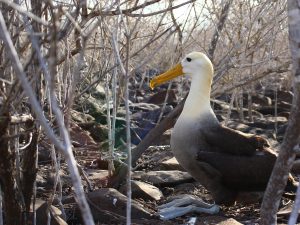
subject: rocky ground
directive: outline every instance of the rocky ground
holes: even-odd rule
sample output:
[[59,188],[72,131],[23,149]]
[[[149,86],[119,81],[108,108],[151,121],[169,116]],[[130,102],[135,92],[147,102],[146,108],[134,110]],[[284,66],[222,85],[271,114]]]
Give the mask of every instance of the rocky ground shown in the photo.
[[[259,224],[259,208],[260,200],[257,196],[249,195],[232,207],[221,206],[220,212],[215,215],[201,213],[197,214],[193,213],[167,221],[159,219],[157,206],[188,193],[198,197],[209,203],[213,203],[210,195],[206,190],[178,165],[172,154],[169,144],[170,129],[161,136],[159,140],[146,150],[135,166],[132,175],[133,179],[132,183],[133,193],[132,216],[133,224],[220,224],[224,225],[247,224]],[[71,137],[76,158],[86,174],[93,190],[89,190],[88,181],[83,181],[87,193],[87,197],[95,219],[100,224],[124,224],[126,212],[126,184],[122,185],[118,190],[109,187],[107,163],[104,159],[107,151],[107,130],[105,110],[104,93],[102,89],[98,88],[88,97],[77,103],[77,107],[72,113]],[[293,94],[287,91],[277,91],[267,90],[252,97],[253,122],[249,122],[247,96],[244,96],[243,110],[245,119],[242,123],[239,116],[240,111],[234,107],[230,107],[228,96],[222,96],[212,102],[213,107],[220,121],[225,122],[230,109],[230,119],[227,124],[228,126],[245,132],[258,134],[267,138],[275,149],[282,140],[287,124]],[[164,86],[154,93],[142,88],[131,93],[131,100],[130,109],[132,113],[132,145],[137,145],[144,136],[154,127],[160,116],[164,116],[176,106],[178,101],[178,95],[175,88],[168,90]],[[39,171],[37,179],[37,224],[46,224],[45,202],[51,195],[55,180],[49,150],[49,145],[45,139],[40,147],[39,164]],[[71,182],[66,167],[62,159],[61,172],[62,203],[55,196],[51,213],[54,217],[51,224],[81,224],[80,215],[73,194]],[[117,146],[116,155],[120,160],[125,159],[126,155],[122,150],[122,141],[125,122],[122,106],[117,115],[116,128]],[[287,198],[283,198],[278,216],[278,223],[286,223],[293,202]],[[165,99],[167,104],[162,108]],[[168,92],[168,99],[164,98]],[[273,99],[276,93],[277,99]]]

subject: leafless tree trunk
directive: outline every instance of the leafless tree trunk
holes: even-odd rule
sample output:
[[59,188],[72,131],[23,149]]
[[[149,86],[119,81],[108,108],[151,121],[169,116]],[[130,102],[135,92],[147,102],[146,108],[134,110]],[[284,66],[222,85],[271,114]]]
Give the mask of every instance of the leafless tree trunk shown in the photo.
[[[30,144],[24,151],[23,159],[22,164],[21,186],[22,190],[22,195],[24,196],[25,206],[25,221],[29,218],[30,207],[33,190],[33,185],[36,178],[37,168],[36,169],[37,146],[39,139],[39,135],[40,131],[39,126],[35,125],[34,121],[29,121],[27,124],[27,128],[32,130],[32,140]],[[37,54],[33,48],[32,51],[33,56],[32,63],[27,72],[29,74],[34,74],[35,78],[34,86],[37,98],[42,101],[43,97],[43,90],[42,83],[41,72],[38,65],[39,65]],[[33,13],[41,18],[42,7],[42,3],[37,0],[31,0],[32,10]],[[32,22],[32,32],[38,33],[42,32],[41,25],[36,22]],[[40,41],[38,38],[38,43],[40,46]],[[24,222],[27,223],[27,221]]]
[[300,64],[300,32],[299,28],[300,20],[300,10],[298,1],[288,0],[288,12],[289,34],[290,48],[292,57],[294,82],[293,84],[294,94],[293,104],[289,120],[288,128],[287,128],[282,145],[280,147],[280,151],[265,193],[261,207],[261,225],[272,225],[277,223],[277,218],[276,214],[279,206],[281,197],[287,181],[289,171],[290,171],[294,161],[296,152],[299,152],[300,148],[299,144],[300,140]]
[[14,152],[9,146],[9,141],[7,137],[9,134],[9,120],[10,116],[8,112],[2,113],[1,117],[2,117],[0,124],[0,154],[1,152],[0,170],[1,184],[4,195],[3,202],[4,200],[4,204],[6,219],[6,223],[9,224],[16,225],[21,224],[22,219],[21,216],[22,209],[21,208],[21,204],[19,200],[18,190],[16,189],[15,182],[15,178],[14,174],[16,169],[14,160],[15,156]]
[[[11,135],[10,122],[10,117],[11,115],[10,110],[11,98],[4,98],[0,109],[0,115],[1,117],[0,124],[0,179],[3,195],[3,205],[5,209],[4,213],[7,217],[6,223],[16,225],[21,224],[22,218],[21,211],[22,213],[22,204],[19,200],[20,195],[16,185],[15,173],[16,169],[15,160],[15,150],[11,141],[9,137]],[[10,13],[9,8],[2,4],[1,6],[1,10],[8,22]],[[0,87],[2,92],[5,91],[6,86],[4,84]],[[5,59],[1,58],[0,60],[1,64],[5,63]],[[0,74],[5,73],[3,70]]]

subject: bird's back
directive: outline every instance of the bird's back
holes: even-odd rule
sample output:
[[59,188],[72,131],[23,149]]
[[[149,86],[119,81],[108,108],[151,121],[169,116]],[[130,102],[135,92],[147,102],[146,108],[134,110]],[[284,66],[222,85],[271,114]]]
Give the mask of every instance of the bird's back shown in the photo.
[[206,162],[216,169],[221,172],[222,176],[222,183],[227,187],[234,190],[256,191],[260,191],[265,189],[267,184],[276,160],[276,154],[271,150],[267,150],[262,154],[255,154],[251,156],[246,156],[234,155],[211,152],[198,152],[198,160]]

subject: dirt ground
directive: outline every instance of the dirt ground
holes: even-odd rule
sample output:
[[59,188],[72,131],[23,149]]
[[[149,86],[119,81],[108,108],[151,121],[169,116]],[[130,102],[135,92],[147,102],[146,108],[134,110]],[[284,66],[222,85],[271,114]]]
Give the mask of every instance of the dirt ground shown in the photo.
[[[244,197],[244,203],[236,203],[234,206],[230,207],[221,206],[220,212],[216,215],[210,215],[203,213],[198,214],[192,213],[167,221],[161,220],[157,215],[157,206],[166,202],[174,196],[181,194],[191,194],[200,198],[209,203],[213,203],[210,194],[196,181],[194,182],[184,183],[174,186],[164,187],[160,188],[165,197],[160,201],[152,201],[141,199],[135,199],[154,214],[153,219],[133,219],[133,224],[159,224],[164,225],[195,224],[199,225],[210,224],[226,224],[234,225],[239,223],[252,225],[259,224],[259,217],[260,199],[252,199],[252,194],[248,199]],[[136,169],[142,171],[160,170],[162,161],[172,158],[172,153],[169,147],[162,148],[154,147],[150,147],[139,160]],[[86,146],[75,150],[79,162],[83,167],[87,168],[91,161],[95,159],[98,155],[97,149]],[[75,203],[68,203],[68,200],[65,200],[64,207],[68,217],[68,224],[76,225],[81,224],[80,218],[78,216],[79,213]],[[278,216],[278,224],[287,224],[288,213],[294,201],[283,197],[280,208],[290,208]],[[64,181],[63,190],[66,199],[73,196],[73,194],[70,182]],[[95,189],[105,187],[107,183],[104,178],[100,178],[92,181]],[[47,199],[51,192],[43,189],[38,190],[38,198]],[[40,165],[40,174],[45,177],[49,171],[49,165]],[[99,221],[98,224],[125,224],[125,220],[121,219],[118,221]],[[66,168],[64,164],[62,166],[64,169],[63,177],[67,175]],[[188,222],[192,220],[195,222]]]

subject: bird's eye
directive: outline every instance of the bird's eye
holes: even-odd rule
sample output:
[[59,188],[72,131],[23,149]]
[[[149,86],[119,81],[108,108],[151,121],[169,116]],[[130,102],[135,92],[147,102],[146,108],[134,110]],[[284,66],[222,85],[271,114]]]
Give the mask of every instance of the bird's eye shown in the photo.
[[186,59],[189,63],[190,61],[191,63],[192,59],[188,57]]

